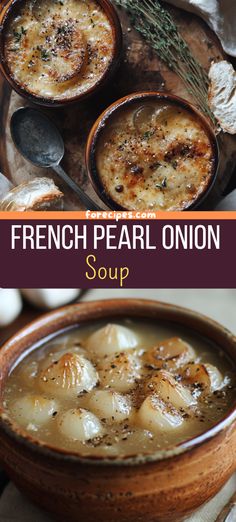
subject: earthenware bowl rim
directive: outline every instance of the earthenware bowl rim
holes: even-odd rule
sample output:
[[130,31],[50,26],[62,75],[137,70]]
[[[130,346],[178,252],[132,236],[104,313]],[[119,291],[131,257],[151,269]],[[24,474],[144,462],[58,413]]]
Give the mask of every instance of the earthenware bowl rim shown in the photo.
[[1,70],[6,80],[9,84],[11,88],[24,98],[33,103],[50,108],[57,108],[83,101],[99,91],[114,73],[120,62],[122,50],[123,35],[120,20],[116,8],[111,2],[111,0],[96,0],[102,4],[102,8],[108,17],[112,28],[113,36],[113,43],[114,43],[111,62],[100,79],[96,83],[85,92],[75,96],[61,99],[55,99],[45,98],[29,92],[16,82],[11,73],[4,55],[4,30],[7,19],[17,3],[23,2],[25,0],[7,0],[5,5],[1,8],[5,11],[0,26],[0,58]]
[[[78,321],[73,320],[68,326],[72,328],[80,324],[79,316],[83,308],[84,318],[81,318],[81,323],[89,322],[89,314],[99,310],[99,316],[95,318],[98,321],[113,317],[123,317],[121,307],[128,306],[130,310],[123,311],[126,315],[130,313],[132,317],[140,317],[143,309],[143,318],[148,318],[144,312],[155,308],[154,313],[176,313],[181,316],[177,320],[165,318],[164,320],[179,324],[179,319],[193,318],[198,320],[202,324],[220,332],[226,340],[236,347],[236,336],[217,322],[200,313],[184,307],[153,300],[128,298],[126,299],[109,299],[72,304],[58,309],[41,316],[21,329],[4,343],[0,351],[0,358],[17,343],[25,339],[35,331],[41,331],[43,327],[48,326],[52,330],[49,336],[53,337],[68,328],[57,329],[56,324],[59,319],[75,313],[78,317]],[[84,457],[78,454],[57,448],[46,444],[36,439],[17,425],[14,421],[11,421],[6,413],[2,404],[0,404],[0,428],[11,441],[39,455],[61,461],[76,464],[115,466],[129,466],[142,465],[148,463],[162,462],[185,453],[202,445],[226,430],[236,421],[236,403],[221,420],[203,434],[188,440],[169,450],[159,451],[150,455],[136,455],[126,458]],[[116,308],[116,313],[109,316],[109,311],[120,305],[120,313]],[[39,338],[39,345],[48,338],[48,334]],[[32,346],[37,347],[37,342],[32,342]],[[21,353],[29,349],[28,345]],[[18,357],[16,357],[11,367],[13,366]],[[187,326],[187,329],[193,330],[192,327]]]
[[202,204],[209,194],[213,187],[217,178],[219,169],[220,157],[220,150],[218,140],[213,128],[203,113],[189,101],[176,95],[163,91],[142,91],[129,94],[117,100],[107,107],[97,119],[90,131],[87,141],[85,155],[85,159],[89,178],[92,185],[97,194],[107,206],[113,210],[129,210],[116,203],[106,191],[100,179],[96,161],[96,149],[100,136],[108,122],[115,112],[119,112],[124,106],[134,103],[139,100],[150,98],[156,98],[160,100],[168,100],[181,106],[196,116],[201,122],[210,139],[214,157],[213,160],[212,171],[207,180],[204,191],[191,203],[182,210],[187,211],[196,209]]

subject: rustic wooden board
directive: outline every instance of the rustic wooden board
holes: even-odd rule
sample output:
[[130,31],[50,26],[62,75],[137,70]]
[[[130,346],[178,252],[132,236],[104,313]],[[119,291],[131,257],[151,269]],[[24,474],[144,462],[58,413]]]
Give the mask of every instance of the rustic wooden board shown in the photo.
[[[182,81],[161,62],[156,54],[142,39],[136,31],[131,30],[128,16],[123,12],[119,11],[124,34],[124,55],[122,65],[112,82],[97,96],[87,102],[80,104],[74,105],[66,109],[46,109],[45,112],[53,119],[60,129],[65,140],[66,150],[64,161],[64,167],[73,179],[82,186],[91,197],[104,208],[104,204],[100,202],[89,182],[85,167],[84,156],[85,143],[90,129],[97,117],[110,103],[126,94],[142,90],[164,90],[181,96],[192,101]],[[72,210],[79,210],[83,208],[70,190],[66,189],[52,172],[33,167],[22,158],[14,148],[9,131],[9,121],[14,110],[21,106],[26,105],[25,101],[9,89],[4,80],[0,77],[0,169],[15,185],[28,180],[33,176],[42,176],[46,175],[52,177],[65,193],[65,208]],[[205,23],[197,17],[186,13],[178,9],[170,8],[181,31],[195,54],[207,70],[213,59],[221,59],[224,55],[220,44],[215,36]],[[204,205],[205,208],[210,210],[220,199],[231,177],[236,165],[236,138],[228,135],[220,136],[221,162],[218,178],[215,186]]]

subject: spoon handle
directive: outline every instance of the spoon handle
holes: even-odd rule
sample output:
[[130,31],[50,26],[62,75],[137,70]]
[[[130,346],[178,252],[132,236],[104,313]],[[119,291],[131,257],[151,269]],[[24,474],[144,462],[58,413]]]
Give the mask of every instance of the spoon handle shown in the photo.
[[77,195],[83,203],[87,210],[99,211],[102,210],[99,206],[94,203],[91,198],[87,196],[83,190],[68,176],[61,166],[62,165],[55,165],[54,164],[53,169],[60,177]]

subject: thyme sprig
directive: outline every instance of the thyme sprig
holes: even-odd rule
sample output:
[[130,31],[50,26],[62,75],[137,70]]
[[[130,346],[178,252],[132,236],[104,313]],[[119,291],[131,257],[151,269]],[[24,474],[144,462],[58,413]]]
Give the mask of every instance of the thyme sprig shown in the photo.
[[13,33],[16,44],[17,43],[21,41],[22,36],[25,36],[27,33],[27,31],[22,25],[19,31],[14,31]]
[[193,96],[204,113],[215,123],[214,117],[208,105],[208,90],[209,82],[207,74],[204,69],[193,55],[187,43],[181,35],[171,15],[168,10],[164,8],[158,0],[127,0],[115,0],[117,5],[126,9],[131,16],[131,22],[135,29],[140,32],[145,39],[157,52],[159,56],[168,66],[173,71],[182,79],[188,89],[189,93]]

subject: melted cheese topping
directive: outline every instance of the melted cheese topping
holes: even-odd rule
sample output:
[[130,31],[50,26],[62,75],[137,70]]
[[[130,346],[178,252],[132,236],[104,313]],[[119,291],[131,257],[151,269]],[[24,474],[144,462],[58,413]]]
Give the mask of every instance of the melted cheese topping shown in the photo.
[[5,57],[14,80],[28,92],[41,97],[55,99],[72,98],[86,92],[102,79],[112,61],[114,44],[112,28],[107,16],[96,0],[26,0],[15,15],[10,17],[7,27],[5,39]]
[[211,141],[199,119],[176,104],[163,105],[161,101],[147,101],[140,105],[136,101],[113,114],[108,122],[99,140],[96,159],[99,176],[106,193],[116,204],[128,210],[182,210],[197,199],[204,191],[214,168],[214,155]]
[[[219,421],[231,406],[235,391],[235,375],[230,370],[230,365],[216,347],[212,350],[207,341],[185,332],[176,326],[156,324],[140,320],[133,322],[124,320],[123,324],[107,325],[94,323],[60,336],[34,351],[16,366],[8,379],[4,393],[4,404],[7,414],[36,438],[48,444],[87,456],[128,456],[138,454],[151,454],[161,449],[167,449],[205,431]],[[98,352],[90,349],[89,341],[99,333],[101,342],[106,348],[112,326],[120,330],[130,347],[120,353],[119,334],[113,340],[114,354],[107,350]],[[131,331],[138,341],[133,347],[130,341]]]

